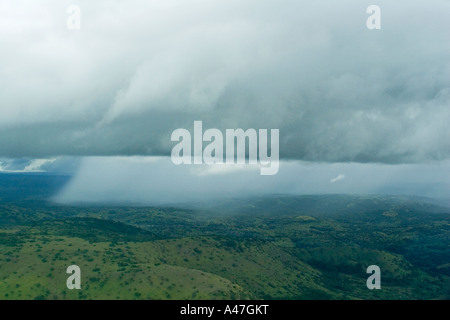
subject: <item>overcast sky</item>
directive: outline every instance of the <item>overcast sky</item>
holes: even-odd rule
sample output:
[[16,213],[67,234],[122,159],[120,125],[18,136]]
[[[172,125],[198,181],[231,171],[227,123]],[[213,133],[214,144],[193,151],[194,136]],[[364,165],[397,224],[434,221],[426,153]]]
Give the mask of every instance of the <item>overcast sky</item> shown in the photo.
[[[175,128],[192,129],[194,120],[202,120],[205,128],[280,129],[280,157],[285,160],[307,161],[313,164],[323,163],[431,166],[447,170],[450,156],[450,0],[410,1],[378,1],[173,0],[156,1],[84,0],[1,0],[0,5],[0,153],[4,171],[27,158],[28,171],[61,164],[60,159],[65,159],[69,171],[74,171],[82,156],[169,156],[174,143],[169,140]],[[370,30],[366,27],[367,7],[375,3],[381,7],[381,30]],[[81,30],[68,30],[68,5],[78,5],[81,11]],[[334,183],[344,182],[347,175],[341,172],[333,173]]]

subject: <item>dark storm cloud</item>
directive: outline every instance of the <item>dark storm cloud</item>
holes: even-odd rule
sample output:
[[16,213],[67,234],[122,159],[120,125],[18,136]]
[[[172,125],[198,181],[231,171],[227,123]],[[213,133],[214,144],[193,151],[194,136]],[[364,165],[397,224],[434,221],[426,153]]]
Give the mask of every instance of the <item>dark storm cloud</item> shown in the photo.
[[329,162],[340,161],[400,163],[448,159],[450,155],[450,131],[447,126],[450,115],[450,47],[448,39],[450,2],[441,0],[411,3],[407,1],[377,1],[382,13],[381,30],[367,30],[366,25],[368,3],[357,1],[168,1],[78,1],[82,15],[81,30],[70,31],[66,27],[68,1],[3,1],[0,5],[0,157],[52,157],[62,155],[169,155],[173,144],[170,140],[171,131],[180,127],[191,129],[194,120],[203,120],[204,128],[280,128],[280,156],[284,158]]

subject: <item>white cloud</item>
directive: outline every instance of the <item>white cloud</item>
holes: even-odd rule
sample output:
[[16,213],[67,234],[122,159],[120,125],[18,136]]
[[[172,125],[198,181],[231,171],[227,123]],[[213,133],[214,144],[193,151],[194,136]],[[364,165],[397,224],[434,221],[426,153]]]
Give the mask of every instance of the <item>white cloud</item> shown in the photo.
[[332,183],[345,179],[345,175],[344,174],[340,174],[334,178],[333,177],[330,181],[330,183]]
[[4,159],[0,161],[0,172],[15,173],[21,173],[42,172],[46,172],[50,169],[55,162],[59,162],[57,158],[49,158],[45,159]]
[[23,172],[40,172],[45,171],[41,169],[41,167],[48,164],[53,163],[56,159],[52,158],[54,159],[33,159],[30,164],[26,166],[23,170]]

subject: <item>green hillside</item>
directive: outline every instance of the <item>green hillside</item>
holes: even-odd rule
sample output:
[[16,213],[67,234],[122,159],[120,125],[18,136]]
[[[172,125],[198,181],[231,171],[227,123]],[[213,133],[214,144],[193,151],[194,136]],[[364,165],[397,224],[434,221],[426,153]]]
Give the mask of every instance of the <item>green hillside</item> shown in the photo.
[[[286,196],[246,199],[230,199],[221,203],[186,208],[61,206],[43,202],[18,201],[0,204],[0,299],[437,299],[450,298],[450,215],[448,209],[420,200],[382,196],[345,196],[332,195],[293,197]],[[66,268],[73,263],[81,268],[82,290],[66,289]],[[366,270],[369,265],[378,265],[381,269],[382,290],[369,290],[366,286],[367,275]]]

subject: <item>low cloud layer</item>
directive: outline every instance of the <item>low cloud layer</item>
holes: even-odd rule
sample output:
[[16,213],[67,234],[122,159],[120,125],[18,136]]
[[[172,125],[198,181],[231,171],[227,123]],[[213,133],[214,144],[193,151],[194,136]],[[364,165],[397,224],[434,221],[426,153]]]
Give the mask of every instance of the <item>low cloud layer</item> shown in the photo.
[[[381,8],[381,30],[367,30],[366,25],[368,3],[357,1],[208,1],[204,0],[184,1],[60,1],[5,0],[0,3],[0,156],[46,158],[64,155],[169,155],[172,147],[169,134],[176,128],[192,129],[194,120],[203,120],[205,128],[280,128],[280,156],[285,159],[331,162],[423,163],[450,158],[450,132],[447,127],[450,116],[450,45],[448,39],[450,2],[442,0],[416,2],[404,1],[376,1]],[[67,7],[71,4],[79,5],[81,12],[81,30],[67,30]]]
[[[68,184],[53,200],[64,203],[82,202],[144,204],[176,204],[195,201],[205,201],[225,198],[269,194],[323,194],[328,193],[343,194],[347,193],[362,194],[395,194],[428,196],[448,200],[450,188],[450,161],[439,165],[390,165],[345,163],[337,164],[288,161],[280,163],[280,172],[274,176],[260,176],[258,166],[225,165],[173,165],[169,157],[87,157],[81,160],[79,171]],[[341,177],[346,176],[331,184],[330,177]]]

